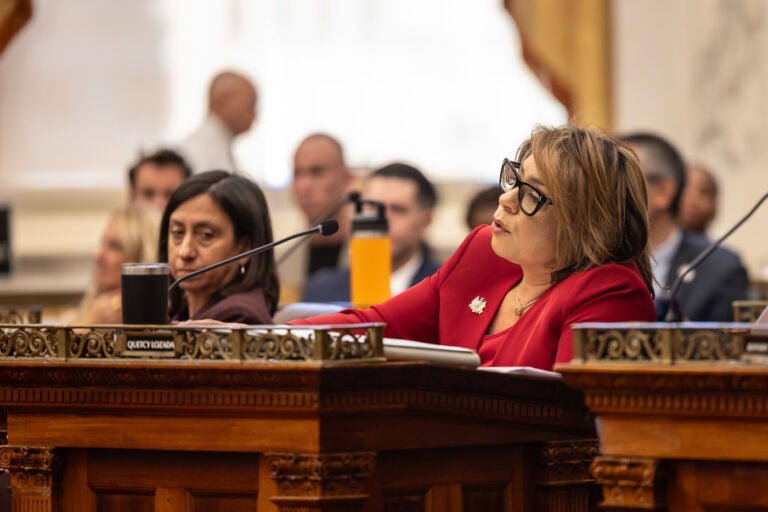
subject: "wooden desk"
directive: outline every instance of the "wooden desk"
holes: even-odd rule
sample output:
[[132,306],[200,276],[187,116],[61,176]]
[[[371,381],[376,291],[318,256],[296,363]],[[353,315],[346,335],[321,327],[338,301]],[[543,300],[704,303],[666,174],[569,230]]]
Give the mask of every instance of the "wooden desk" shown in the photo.
[[595,489],[586,471],[596,451],[593,424],[579,392],[555,380],[431,366],[425,363],[235,363],[222,361],[30,360],[0,361],[0,406],[6,410],[9,446],[0,448],[0,463],[11,470],[14,511],[298,511],[586,511]]
[[734,512],[768,510],[768,366],[741,364],[737,362],[663,364],[609,363],[559,365],[566,382],[583,390],[587,406],[598,416],[601,454],[593,463],[592,474],[604,490],[603,510],[640,511],[654,510]]

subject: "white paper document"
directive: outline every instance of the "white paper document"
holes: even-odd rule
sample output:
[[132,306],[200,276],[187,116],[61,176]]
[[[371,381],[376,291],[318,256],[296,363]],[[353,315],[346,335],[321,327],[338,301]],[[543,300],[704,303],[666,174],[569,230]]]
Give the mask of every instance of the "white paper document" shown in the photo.
[[384,354],[387,360],[413,360],[424,361],[444,365],[477,368],[480,364],[480,357],[475,351],[464,348],[385,337],[383,341],[384,345]]

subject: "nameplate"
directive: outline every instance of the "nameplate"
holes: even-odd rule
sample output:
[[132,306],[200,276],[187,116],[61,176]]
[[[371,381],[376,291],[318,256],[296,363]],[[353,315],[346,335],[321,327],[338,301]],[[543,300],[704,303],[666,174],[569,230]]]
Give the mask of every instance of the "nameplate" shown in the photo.
[[135,331],[129,330],[118,330],[115,332],[116,338],[116,351],[120,356],[127,357],[142,357],[175,358],[177,355],[177,342],[173,332],[163,330],[153,331],[139,330]]
[[764,356],[768,357],[768,340],[763,339],[761,340],[747,340],[745,344],[745,354],[750,355],[760,356]]

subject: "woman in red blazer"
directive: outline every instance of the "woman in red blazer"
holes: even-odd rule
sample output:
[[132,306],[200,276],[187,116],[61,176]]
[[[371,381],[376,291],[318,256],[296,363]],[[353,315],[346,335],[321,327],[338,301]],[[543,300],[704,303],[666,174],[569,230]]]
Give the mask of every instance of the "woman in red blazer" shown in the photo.
[[551,370],[554,363],[572,359],[571,323],[581,322],[655,321],[649,256],[645,182],[636,157],[626,146],[599,131],[571,126],[559,128],[538,128],[518,149],[516,161],[503,160],[500,179],[502,191],[492,224],[474,229],[451,258],[434,275],[389,300],[365,310],[347,310],[337,314],[294,321],[295,324],[386,322],[385,336],[471,348],[478,352],[484,366],[529,366]]

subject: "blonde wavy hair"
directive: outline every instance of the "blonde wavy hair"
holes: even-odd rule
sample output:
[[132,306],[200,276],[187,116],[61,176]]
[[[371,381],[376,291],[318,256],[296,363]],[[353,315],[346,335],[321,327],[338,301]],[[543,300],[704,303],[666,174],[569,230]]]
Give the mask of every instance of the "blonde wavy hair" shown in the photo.
[[[129,206],[113,210],[110,215],[105,226],[113,226],[114,230],[122,244],[125,256],[125,262],[158,262],[158,242],[161,213],[153,209],[139,206]],[[96,298],[102,290],[98,289],[95,280],[91,281],[78,307],[78,316],[89,310]]]
[[551,196],[556,220],[556,269],[552,275],[553,284],[561,281],[571,274],[610,262],[636,265],[649,290],[653,295],[653,275],[651,270],[648,231],[646,182],[637,158],[632,150],[621,142],[599,130],[569,125],[557,128],[537,127],[518,150],[516,160],[520,162],[532,155]]

